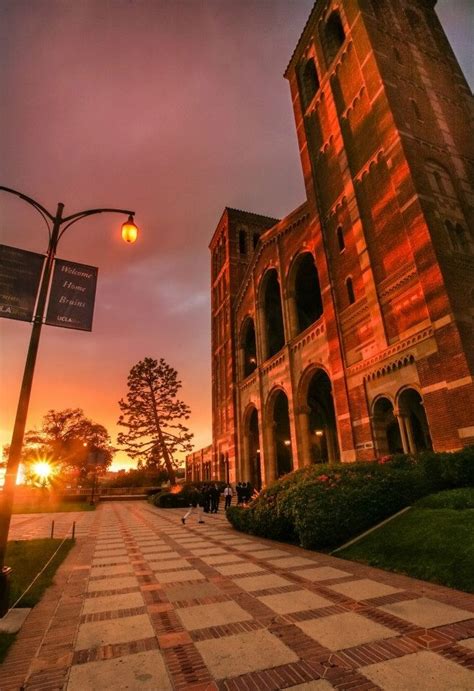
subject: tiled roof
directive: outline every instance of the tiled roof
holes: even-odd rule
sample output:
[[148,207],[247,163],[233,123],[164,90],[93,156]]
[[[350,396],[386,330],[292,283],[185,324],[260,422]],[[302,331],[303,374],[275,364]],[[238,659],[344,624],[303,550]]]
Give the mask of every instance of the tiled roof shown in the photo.
[[269,221],[273,223],[273,224],[278,223],[280,219],[263,215],[248,211],[244,210],[237,209],[229,207],[225,207],[225,210],[234,214],[249,216],[255,219],[259,219]]

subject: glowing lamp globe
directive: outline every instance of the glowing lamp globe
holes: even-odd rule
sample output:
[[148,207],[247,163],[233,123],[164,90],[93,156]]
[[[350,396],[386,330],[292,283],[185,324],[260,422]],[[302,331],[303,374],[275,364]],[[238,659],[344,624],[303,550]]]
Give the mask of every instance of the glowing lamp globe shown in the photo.
[[137,240],[138,232],[138,227],[135,225],[134,220],[132,215],[130,215],[127,221],[122,224],[122,229],[121,233],[122,235],[122,239],[126,242],[132,244]]

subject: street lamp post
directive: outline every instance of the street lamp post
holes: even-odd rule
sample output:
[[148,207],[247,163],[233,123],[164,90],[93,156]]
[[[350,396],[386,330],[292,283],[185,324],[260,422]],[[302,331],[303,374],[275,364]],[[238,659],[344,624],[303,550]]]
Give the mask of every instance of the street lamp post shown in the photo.
[[46,259],[38,294],[36,313],[33,318],[33,325],[26,360],[8,459],[7,463],[1,500],[0,523],[0,617],[4,614],[5,605],[6,575],[7,571],[4,562],[12,511],[17,475],[20,461],[35,366],[44,315],[49,284],[59,241],[67,229],[76,222],[86,217],[102,213],[118,213],[127,215],[128,219],[122,226],[122,237],[127,242],[135,242],[138,230],[133,219],[134,211],[111,208],[101,208],[87,210],[63,217],[64,204],[59,202],[54,216],[35,200],[11,188],[0,186],[0,190],[16,196],[28,203],[40,213],[48,226],[49,240]]

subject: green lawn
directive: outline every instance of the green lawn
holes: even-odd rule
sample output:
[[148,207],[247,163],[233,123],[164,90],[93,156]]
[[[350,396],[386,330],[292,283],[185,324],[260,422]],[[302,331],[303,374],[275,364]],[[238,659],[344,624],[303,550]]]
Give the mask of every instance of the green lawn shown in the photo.
[[441,492],[423,499],[407,512],[355,544],[338,552],[337,556],[367,564],[469,592],[474,592],[474,489],[469,488]]
[[50,502],[38,503],[15,503],[13,507],[13,514],[20,514],[43,513],[60,512],[83,511],[93,511],[96,507],[90,505],[88,498],[87,501],[75,502],[67,502],[63,501],[54,503]]
[[[14,604],[18,598],[28,586],[36,575],[43,567],[61,543],[61,539],[40,539],[25,541],[12,541],[8,543],[5,563],[13,568],[11,579],[10,605]],[[33,607],[41,598],[45,590],[52,582],[56,571],[75,542],[70,539],[65,541],[63,545],[42,575],[38,579],[18,605],[20,607]],[[15,634],[0,633],[0,663],[3,659],[9,647],[15,638]]]

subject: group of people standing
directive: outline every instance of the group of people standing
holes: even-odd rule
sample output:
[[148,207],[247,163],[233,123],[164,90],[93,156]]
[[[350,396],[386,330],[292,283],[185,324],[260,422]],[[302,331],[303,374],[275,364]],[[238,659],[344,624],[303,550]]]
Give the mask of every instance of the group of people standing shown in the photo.
[[240,482],[236,485],[237,503],[238,505],[247,504],[250,500],[252,498],[253,488],[250,482]]
[[[200,488],[195,487],[191,493],[190,502],[191,506],[189,510],[181,519],[183,526],[194,509],[198,508],[198,523],[204,523],[203,517],[203,513],[217,513],[219,508],[220,496],[221,493],[217,484],[208,483],[210,484],[203,484]],[[236,484],[237,505],[247,504],[250,500],[252,496],[253,489],[250,482],[240,482]],[[225,511],[231,506],[234,491],[232,487],[228,482],[223,491],[225,502]]]

